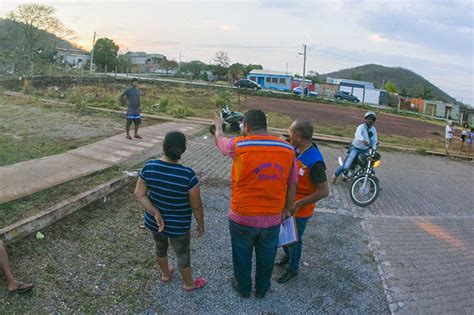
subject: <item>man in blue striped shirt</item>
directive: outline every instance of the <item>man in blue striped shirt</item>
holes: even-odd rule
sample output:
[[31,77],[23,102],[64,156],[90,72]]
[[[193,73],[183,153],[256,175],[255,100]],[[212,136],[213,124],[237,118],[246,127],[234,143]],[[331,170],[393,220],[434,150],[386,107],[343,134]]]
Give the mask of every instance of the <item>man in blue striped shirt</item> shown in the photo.
[[163,145],[164,156],[157,160],[151,160],[146,163],[140,174],[135,191],[135,195],[140,203],[146,210],[144,217],[145,225],[150,231],[155,242],[157,261],[161,270],[160,280],[165,283],[170,282],[173,269],[169,267],[167,253],[170,242],[176,254],[179,269],[183,278],[183,290],[190,291],[204,287],[207,283],[206,279],[198,278],[193,280],[190,259],[190,230],[193,213],[196,219],[198,236],[202,236],[204,232],[203,210],[197,176],[192,169],[179,164],[181,155],[186,149],[186,138],[181,132],[168,132],[165,137]]

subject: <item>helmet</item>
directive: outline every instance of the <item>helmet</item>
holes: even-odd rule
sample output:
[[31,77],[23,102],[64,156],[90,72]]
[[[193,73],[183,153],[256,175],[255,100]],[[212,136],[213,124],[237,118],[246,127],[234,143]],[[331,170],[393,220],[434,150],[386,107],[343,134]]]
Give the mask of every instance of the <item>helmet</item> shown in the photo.
[[375,112],[371,111],[369,111],[365,113],[364,118],[366,119],[371,116],[373,116],[374,120],[376,119],[376,115]]

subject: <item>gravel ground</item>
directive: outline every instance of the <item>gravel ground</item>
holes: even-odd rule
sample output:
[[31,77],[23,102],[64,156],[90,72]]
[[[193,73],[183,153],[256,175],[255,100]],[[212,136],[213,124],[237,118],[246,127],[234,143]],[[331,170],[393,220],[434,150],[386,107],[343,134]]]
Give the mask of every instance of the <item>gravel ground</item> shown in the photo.
[[[302,260],[304,264],[297,279],[282,285],[273,281],[271,290],[264,300],[241,299],[234,293],[229,284],[232,273],[231,255],[226,210],[229,204],[229,182],[221,180],[207,180],[202,187],[206,216],[206,233],[203,239],[192,239],[192,259],[195,276],[205,277],[209,282],[207,287],[192,294],[181,290],[181,277],[176,274],[173,283],[165,285],[158,281],[159,273],[153,257],[153,243],[146,231],[138,228],[143,212],[133,198],[131,186],[109,197],[107,201],[95,204],[42,231],[45,235],[44,240],[38,240],[32,236],[10,245],[8,249],[15,273],[19,278],[34,281],[35,291],[22,296],[0,296],[0,313],[100,312],[113,313],[185,313],[189,312],[206,313],[343,313],[388,313],[381,284],[372,255],[368,250],[366,237],[358,219],[348,216],[318,213],[312,219],[307,227]],[[274,269],[275,278],[283,270]],[[170,261],[176,266],[173,254]]]

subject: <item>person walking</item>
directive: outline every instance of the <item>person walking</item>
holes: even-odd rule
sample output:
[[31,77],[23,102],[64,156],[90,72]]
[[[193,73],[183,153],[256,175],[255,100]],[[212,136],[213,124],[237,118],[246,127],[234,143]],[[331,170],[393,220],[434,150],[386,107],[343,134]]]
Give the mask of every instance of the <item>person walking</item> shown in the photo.
[[323,157],[317,146],[312,142],[313,130],[313,125],[311,121],[299,119],[293,122],[289,130],[289,138],[290,142],[296,149],[298,176],[298,181],[296,197],[290,213],[295,218],[298,235],[298,241],[290,245],[284,246],[284,255],[276,265],[281,267],[288,265],[286,270],[276,281],[280,283],[284,283],[297,276],[299,270],[303,240],[303,235],[309,220],[312,216],[317,202],[329,195],[329,187],[327,182],[326,169]]
[[130,128],[133,123],[134,125],[134,138],[139,139],[143,139],[138,133],[139,126],[141,123],[141,106],[140,97],[141,93],[138,87],[138,79],[134,77],[131,81],[131,86],[122,92],[119,97],[119,103],[127,106],[126,111],[126,138],[131,140],[132,138],[130,135]]
[[203,288],[207,284],[207,280],[199,278],[193,280],[192,275],[190,248],[190,230],[193,213],[197,223],[197,236],[201,237],[204,233],[204,218],[199,186],[197,176],[192,169],[179,164],[180,157],[186,150],[186,139],[183,133],[175,131],[166,134],[163,144],[164,156],[157,160],[151,160],[147,162],[141,172],[135,188],[135,195],[138,201],[145,210],[144,221],[145,225],[150,231],[155,243],[156,259],[161,271],[160,281],[164,283],[170,283],[174,270],[169,264],[167,253],[169,242],[173,248],[177,258],[177,263],[183,279],[183,289],[188,292]]
[[232,190],[231,205],[229,213],[229,226],[231,241],[234,276],[231,281],[232,288],[243,298],[250,297],[252,286],[251,272],[253,251],[255,250],[256,261],[255,284],[255,298],[264,298],[270,287],[270,282],[277,250],[280,228],[282,219],[290,215],[290,210],[293,205],[296,192],[297,178],[294,148],[282,139],[267,133],[267,121],[265,113],[260,110],[249,110],[244,114],[243,125],[243,136],[232,138],[225,137],[222,129],[223,119],[216,115],[215,122],[215,129],[216,145],[223,154],[233,158],[232,175]]

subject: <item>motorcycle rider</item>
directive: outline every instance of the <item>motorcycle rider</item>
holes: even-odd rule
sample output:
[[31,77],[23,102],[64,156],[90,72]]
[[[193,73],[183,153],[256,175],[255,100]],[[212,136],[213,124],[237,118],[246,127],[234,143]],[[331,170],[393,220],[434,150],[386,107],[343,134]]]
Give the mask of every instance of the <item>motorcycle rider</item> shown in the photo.
[[364,116],[365,122],[357,127],[354,138],[349,148],[349,153],[342,166],[338,167],[331,179],[333,184],[335,184],[338,176],[344,171],[350,168],[353,162],[358,155],[358,154],[367,152],[371,148],[376,149],[378,142],[377,133],[376,129],[374,125],[376,120],[376,114],[372,111],[368,111]]

